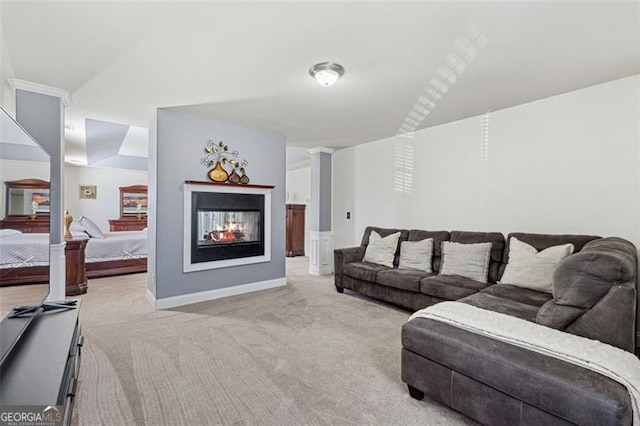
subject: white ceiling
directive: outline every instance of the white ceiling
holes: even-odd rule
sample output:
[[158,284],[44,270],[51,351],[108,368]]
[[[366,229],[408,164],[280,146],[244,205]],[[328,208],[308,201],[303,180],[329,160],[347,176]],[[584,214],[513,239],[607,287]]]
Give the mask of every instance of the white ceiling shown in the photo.
[[[11,77],[66,89],[75,101],[66,111],[66,120],[74,129],[66,132],[68,155],[85,158],[85,119],[147,127],[154,109],[161,107],[286,135],[290,147],[324,146],[338,148],[392,136],[402,129],[423,128],[536,100],[640,72],[640,6],[638,2],[439,2],[397,3],[287,2],[283,3],[159,2],[1,2],[3,63],[0,69],[3,80]],[[325,89],[307,75],[311,64],[332,60],[344,66],[346,75],[334,86]],[[428,93],[445,78],[450,78],[439,99]]]

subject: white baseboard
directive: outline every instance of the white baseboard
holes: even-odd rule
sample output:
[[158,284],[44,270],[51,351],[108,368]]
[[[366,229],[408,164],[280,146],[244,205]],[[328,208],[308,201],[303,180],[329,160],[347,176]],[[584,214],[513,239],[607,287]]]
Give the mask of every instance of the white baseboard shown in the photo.
[[165,298],[158,299],[147,289],[147,298],[152,305],[156,310],[161,309],[166,309],[227,297],[251,292],[279,287],[286,286],[286,277],[245,284],[200,292],[193,293]]
[[156,300],[154,294],[149,290],[151,289],[147,288],[146,293],[146,298],[150,305],[154,307],[154,309],[158,309],[156,307]]

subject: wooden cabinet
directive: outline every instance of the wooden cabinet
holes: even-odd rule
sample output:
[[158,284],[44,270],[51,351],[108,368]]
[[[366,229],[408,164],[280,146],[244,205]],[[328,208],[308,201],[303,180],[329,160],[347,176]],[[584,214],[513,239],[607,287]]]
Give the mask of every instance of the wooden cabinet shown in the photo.
[[109,219],[110,232],[127,231],[134,231],[141,230],[147,227],[148,187],[145,185],[135,185],[119,188],[120,194],[120,219]]
[[304,249],[305,231],[305,205],[297,204],[286,204],[286,257],[303,256],[305,255]]
[[135,217],[127,217],[119,219],[110,219],[109,222],[111,232],[124,231],[132,231],[141,230],[147,227],[147,220],[146,216],[139,218]]

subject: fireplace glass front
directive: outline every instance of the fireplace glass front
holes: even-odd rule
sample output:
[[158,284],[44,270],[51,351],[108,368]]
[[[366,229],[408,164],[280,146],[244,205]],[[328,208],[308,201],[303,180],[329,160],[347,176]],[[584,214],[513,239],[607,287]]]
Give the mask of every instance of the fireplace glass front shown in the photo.
[[246,242],[256,242],[260,241],[260,211],[221,211],[199,210],[197,214],[198,231],[197,232],[199,237],[197,243],[198,247]]
[[231,259],[261,256],[265,254],[264,227],[264,208],[265,200],[264,195],[256,194],[214,193],[206,192],[192,192],[191,244],[191,264],[197,263]]

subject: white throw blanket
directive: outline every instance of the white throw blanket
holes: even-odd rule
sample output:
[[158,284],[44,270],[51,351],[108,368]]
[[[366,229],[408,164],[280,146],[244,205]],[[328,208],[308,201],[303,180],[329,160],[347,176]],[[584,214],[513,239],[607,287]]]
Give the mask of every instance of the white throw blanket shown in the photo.
[[443,302],[414,313],[409,320],[417,317],[437,320],[474,333],[483,335],[518,346],[586,368],[608,377],[625,386],[629,392],[633,410],[633,425],[640,426],[640,361],[634,354],[601,342],[564,332],[511,316],[479,308],[461,302]]

